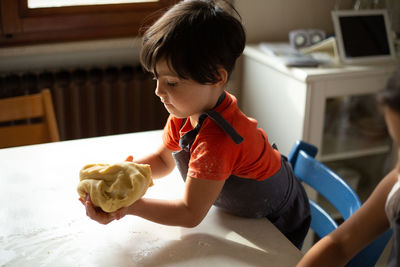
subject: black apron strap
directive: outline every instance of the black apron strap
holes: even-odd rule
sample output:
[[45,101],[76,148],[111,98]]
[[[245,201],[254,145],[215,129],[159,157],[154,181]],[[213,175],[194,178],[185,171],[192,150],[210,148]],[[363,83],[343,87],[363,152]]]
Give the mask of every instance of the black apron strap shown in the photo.
[[209,117],[218,124],[221,129],[230,136],[230,137],[235,143],[236,144],[240,144],[244,139],[243,137],[239,135],[235,129],[222,117],[222,115],[214,110],[210,110],[205,112],[208,116]]
[[[200,115],[198,123],[195,128],[191,130],[181,137],[179,141],[180,148],[186,151],[190,151],[191,145],[199,132],[202,125],[204,121],[207,117],[211,118],[215,122],[216,122],[219,127],[236,143],[234,144],[239,144],[245,139],[239,135],[235,129],[224,119],[222,115],[213,109],[203,113]],[[218,106],[225,98],[226,94],[224,91],[219,98],[214,108]],[[187,119],[184,119],[181,126],[182,128]]]

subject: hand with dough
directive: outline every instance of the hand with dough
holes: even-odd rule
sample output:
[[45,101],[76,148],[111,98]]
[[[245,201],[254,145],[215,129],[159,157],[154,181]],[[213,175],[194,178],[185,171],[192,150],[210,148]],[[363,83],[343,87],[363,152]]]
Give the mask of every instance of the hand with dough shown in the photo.
[[108,213],[113,212],[125,207],[129,206],[144,195],[148,187],[152,185],[151,169],[149,165],[145,164],[139,164],[127,161],[111,165],[107,164],[90,164],[83,167],[80,172],[80,181],[77,189],[81,200],[84,204],[89,200],[94,207],[99,207],[103,211]]

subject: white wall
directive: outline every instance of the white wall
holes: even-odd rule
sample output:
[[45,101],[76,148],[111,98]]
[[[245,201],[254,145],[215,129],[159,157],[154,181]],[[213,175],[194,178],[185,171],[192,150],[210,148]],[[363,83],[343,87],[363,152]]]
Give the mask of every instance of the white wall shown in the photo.
[[[80,67],[91,66],[98,64],[116,64],[121,61],[122,65],[133,61],[138,62],[138,50],[140,46],[140,40],[128,38],[113,40],[78,42],[72,43],[40,45],[24,47],[0,48],[0,73],[4,72],[25,71],[30,69],[35,70],[54,68],[80,66]],[[324,30],[331,31],[332,27],[330,12],[335,6],[336,1],[341,2],[340,8],[346,8],[350,7],[353,0],[235,0],[234,2],[241,16],[246,30],[249,43],[264,41],[288,41],[288,31],[295,29],[302,28],[319,28]],[[239,78],[232,77],[236,84]]]
[[[333,26],[330,12],[335,9],[337,2],[339,9],[347,9],[352,8],[353,0],[234,0],[235,5],[242,18],[243,24],[246,30],[247,38],[247,43],[258,43],[263,41],[270,42],[289,42],[289,31],[297,29],[320,29],[326,31],[327,34],[333,34]],[[237,96],[240,104],[241,80],[241,62],[239,59],[229,85],[229,90]]]
[[253,43],[263,41],[288,41],[288,34],[290,30],[299,29],[308,29],[313,28],[325,30],[328,33],[333,33],[333,27],[330,13],[335,7],[337,1],[340,9],[347,9],[352,7],[353,0],[235,0],[235,5],[242,17],[243,23],[247,32],[248,43]]

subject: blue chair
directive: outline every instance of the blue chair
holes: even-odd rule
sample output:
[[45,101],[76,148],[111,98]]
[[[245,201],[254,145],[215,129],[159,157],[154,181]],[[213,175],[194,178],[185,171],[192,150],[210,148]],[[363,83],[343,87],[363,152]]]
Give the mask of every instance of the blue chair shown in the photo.
[[[323,164],[314,158],[318,151],[317,147],[302,141],[297,141],[292,148],[289,154],[288,159],[293,168],[294,172],[298,179],[310,186],[330,202],[337,210],[341,215],[344,220],[350,217],[362,204],[358,196],[350,186],[339,176]],[[365,248],[350,261],[346,266],[374,266],[384,249],[392,234],[392,230],[388,230],[377,239]],[[309,200],[312,218],[310,228],[321,238],[328,234],[339,226],[335,221],[325,210],[312,200]]]

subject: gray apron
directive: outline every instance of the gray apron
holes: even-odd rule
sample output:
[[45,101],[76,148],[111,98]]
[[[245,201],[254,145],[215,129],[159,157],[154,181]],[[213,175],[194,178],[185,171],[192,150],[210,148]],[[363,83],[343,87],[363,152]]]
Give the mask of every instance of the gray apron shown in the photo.
[[[226,181],[220,194],[214,204],[216,206],[231,214],[243,217],[256,218],[267,217],[296,247],[301,248],[304,239],[308,231],[311,219],[310,210],[308,199],[303,187],[293,173],[292,169],[286,158],[282,156],[282,162],[280,170],[272,176],[262,181],[231,175]],[[181,174],[185,182],[186,180],[190,158],[190,149],[205,119],[209,118],[216,122],[219,127],[225,131],[236,144],[240,144],[244,140],[223,117],[213,109],[200,115],[198,124],[195,128],[183,135],[179,141],[181,150],[173,153],[176,165]],[[224,93],[219,100],[217,105],[223,101]]]

